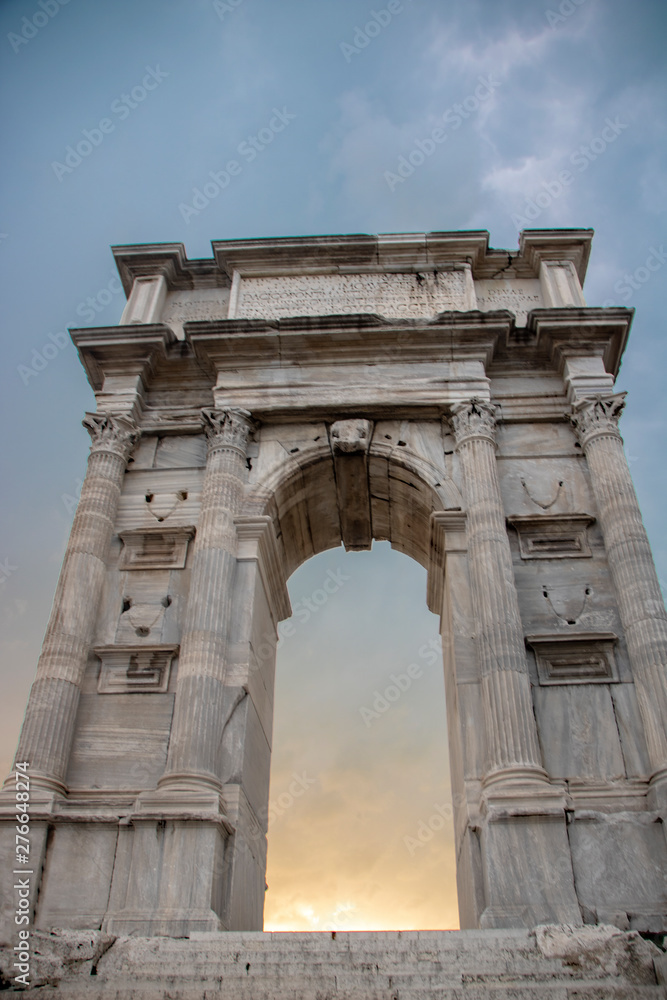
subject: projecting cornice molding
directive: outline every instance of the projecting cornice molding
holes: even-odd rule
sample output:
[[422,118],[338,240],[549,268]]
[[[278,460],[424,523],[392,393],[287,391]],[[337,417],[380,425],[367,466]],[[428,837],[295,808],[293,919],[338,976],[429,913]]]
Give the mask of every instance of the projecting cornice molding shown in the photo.
[[192,344],[198,358],[214,372],[232,362],[242,365],[273,361],[298,363],[331,361],[337,363],[343,355],[347,361],[362,361],[372,364],[423,360],[474,359],[490,364],[498,342],[505,342],[513,324],[513,315],[503,310],[491,312],[454,312],[440,313],[432,319],[395,321],[371,314],[353,314],[286,318],[272,321],[243,319],[186,323],[186,340]]
[[623,307],[597,308],[568,308],[534,309],[528,316],[527,328],[536,334],[537,344],[546,351],[555,367],[563,374],[566,361],[574,356],[601,356],[606,371],[614,376],[618,374],[621,360],[628,338],[634,310]]
[[518,252],[489,248],[489,231],[472,231],[369,235],[313,236],[212,242],[213,258],[189,260],[182,243],[169,243],[114,246],[112,250],[126,294],[130,295],[135,278],[163,275],[170,291],[199,287],[228,286],[235,272],[244,277],[269,275],[353,273],[429,272],[469,266],[475,279],[491,279],[511,267],[511,278],[539,278],[541,262],[572,262],[582,285],[590,253],[593,230],[527,230],[521,234]]
[[556,262],[569,261],[573,264],[581,285],[583,286],[590,256],[592,239],[594,234],[593,229],[551,229],[547,230],[525,230],[520,234],[519,247],[519,260],[534,276],[539,274],[541,262],[552,261]]
[[69,331],[91,386],[96,393],[102,390],[106,378],[140,377],[145,384],[152,373],[158,360],[166,357],[167,347],[176,339],[170,328],[162,324],[136,325],[75,329]]
[[115,246],[111,248],[126,296],[130,296],[135,278],[163,276],[169,290],[184,290],[199,287],[229,287],[229,279],[213,258],[188,260],[183,243],[162,243]]

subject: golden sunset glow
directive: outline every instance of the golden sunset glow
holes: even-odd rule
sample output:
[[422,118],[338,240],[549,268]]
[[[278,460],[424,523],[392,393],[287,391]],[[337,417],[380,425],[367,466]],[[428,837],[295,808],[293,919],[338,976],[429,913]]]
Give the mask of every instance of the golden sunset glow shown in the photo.
[[[380,930],[458,928],[458,918],[443,675],[437,620],[425,607],[426,574],[418,564],[381,543],[370,553],[346,553],[340,548],[311,559],[290,580],[294,627],[279,648],[269,818],[265,930],[286,931]],[[329,570],[340,575],[341,586],[321,606],[311,599]],[[406,592],[424,594],[423,612],[406,611]]]

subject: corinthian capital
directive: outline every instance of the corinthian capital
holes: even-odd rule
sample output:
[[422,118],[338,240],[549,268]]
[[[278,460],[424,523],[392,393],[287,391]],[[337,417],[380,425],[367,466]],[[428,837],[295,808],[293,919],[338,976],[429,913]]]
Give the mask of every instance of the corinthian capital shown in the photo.
[[611,436],[619,438],[618,422],[624,408],[626,392],[610,395],[597,395],[593,397],[586,398],[575,404],[574,413],[570,418],[581,446],[585,448],[589,441],[598,436]]
[[240,451],[245,458],[249,436],[256,425],[248,411],[238,408],[226,409],[202,409],[202,424],[208,440],[209,452],[224,449],[234,449]]
[[127,461],[130,453],[139,436],[139,431],[134,422],[126,416],[101,413],[86,413],[83,424],[91,436],[91,453],[100,452],[112,453]]
[[475,398],[456,404],[452,409],[451,420],[457,448],[470,438],[484,438],[495,442],[495,434],[497,418],[497,406],[487,401]]

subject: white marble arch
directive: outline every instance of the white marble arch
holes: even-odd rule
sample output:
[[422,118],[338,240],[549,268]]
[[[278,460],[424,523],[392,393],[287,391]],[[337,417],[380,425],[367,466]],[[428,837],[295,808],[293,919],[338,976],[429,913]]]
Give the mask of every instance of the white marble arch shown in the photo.
[[[306,558],[335,545],[364,550],[381,538],[428,568],[427,607],[440,616],[455,816],[458,895],[462,928],[534,927],[543,923],[606,923],[647,932],[664,930],[667,802],[667,618],[617,426],[625,398],[613,391],[632,316],[627,309],[587,307],[581,293],[593,233],[577,230],[522,233],[517,254],[491,249],[485,232],[321,237],[215,242],[213,259],[190,261],[179,244],[121,247],[114,250],[130,305],[120,326],[71,332],[98,404],[84,422],[93,439],[87,470],[15,759],[31,762],[31,821],[36,873],[29,894],[36,927],[100,928],[118,934],[184,936],[198,931],[261,930],[277,623],[291,615],[285,580]],[[288,278],[281,301],[267,301],[265,318],[232,317],[231,288],[270,277]],[[293,277],[340,274],[367,276],[333,283],[341,301],[294,316]],[[379,316],[345,289],[378,284],[411,290],[409,315]],[[456,270],[465,274],[470,295],[442,313],[419,307],[430,286]],[[10,779],[0,797],[0,857],[12,869],[16,801]],[[1,925],[13,928],[12,898],[0,905]],[[114,683],[98,683],[104,661],[113,665]],[[163,663],[158,684],[145,671]]]

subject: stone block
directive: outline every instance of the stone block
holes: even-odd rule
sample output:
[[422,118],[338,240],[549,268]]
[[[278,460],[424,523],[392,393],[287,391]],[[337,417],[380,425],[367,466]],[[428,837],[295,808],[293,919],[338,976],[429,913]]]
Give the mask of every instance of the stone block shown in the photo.
[[47,858],[35,918],[35,926],[40,929],[63,927],[78,929],[90,928],[99,929],[107,908],[114,862],[118,830],[117,823],[66,823],[58,824],[51,832],[47,847]]
[[581,778],[617,780],[625,778],[625,768],[609,685],[576,684],[534,688],[533,693],[545,765],[552,778]]
[[[575,819],[569,828],[573,867],[580,903],[595,913],[626,913],[630,919],[639,918],[638,923],[647,922],[654,916],[662,913],[663,931],[667,929],[667,845],[662,824],[656,816],[642,812],[607,815],[590,811],[575,812]],[[648,930],[648,926],[641,926],[637,929]]]

